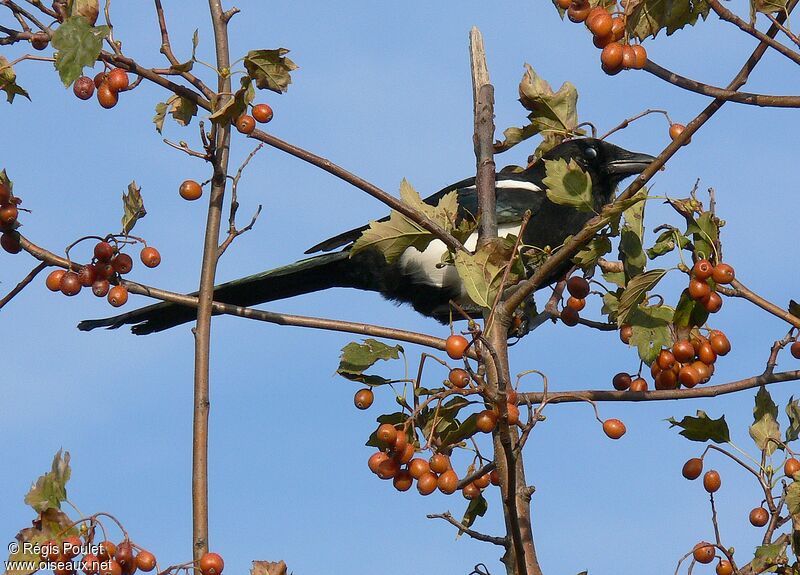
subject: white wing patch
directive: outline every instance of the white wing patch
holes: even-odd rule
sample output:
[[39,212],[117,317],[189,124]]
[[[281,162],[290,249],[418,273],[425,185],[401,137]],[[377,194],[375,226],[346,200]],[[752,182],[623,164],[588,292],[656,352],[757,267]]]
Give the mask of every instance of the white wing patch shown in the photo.
[[[407,249],[399,258],[399,265],[403,273],[412,277],[415,283],[441,288],[445,287],[454,288],[463,293],[461,281],[454,266],[442,264],[442,257],[446,251],[446,245],[439,239],[432,241],[425,250],[421,252],[413,247]],[[504,237],[509,234],[518,235],[521,225],[500,225],[498,229],[498,237]],[[468,250],[473,251],[477,244],[478,233],[475,232],[463,243]]]

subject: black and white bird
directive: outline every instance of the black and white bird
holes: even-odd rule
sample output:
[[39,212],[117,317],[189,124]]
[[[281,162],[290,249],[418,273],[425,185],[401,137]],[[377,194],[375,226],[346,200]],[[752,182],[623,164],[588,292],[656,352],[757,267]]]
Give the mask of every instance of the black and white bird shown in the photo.
[[[392,263],[387,263],[382,253],[375,250],[364,250],[351,255],[350,247],[369,226],[365,225],[345,232],[311,247],[305,254],[325,253],[282,267],[242,278],[217,286],[214,293],[215,301],[241,306],[250,306],[336,287],[347,287],[378,292],[387,299],[401,303],[409,303],[416,311],[445,323],[451,319],[449,300],[457,301],[471,314],[480,315],[480,309],[470,301],[454,267],[441,264],[446,247],[440,240],[433,240],[423,252],[411,247]],[[533,215],[521,239],[525,245],[542,248],[559,246],[570,236],[579,232],[594,214],[551,202],[547,197],[543,182],[546,175],[544,161],[538,161],[523,171],[515,173],[499,173],[496,178],[496,206],[499,237],[518,233],[523,215],[529,209]],[[574,160],[591,178],[595,211],[611,200],[620,181],[643,171],[654,158],[645,154],[631,152],[604,141],[591,138],[567,140],[544,155],[545,160]],[[196,319],[196,308],[164,302],[105,319],[82,321],[78,327],[85,331],[100,327],[115,328],[130,324],[134,334],[143,335],[168,329]],[[473,218],[478,211],[475,181],[474,176],[451,185],[424,200],[433,206],[447,193],[457,191],[460,218]],[[465,241],[465,248],[475,250],[477,240],[477,231]],[[564,268],[548,279],[551,284],[565,273]]]

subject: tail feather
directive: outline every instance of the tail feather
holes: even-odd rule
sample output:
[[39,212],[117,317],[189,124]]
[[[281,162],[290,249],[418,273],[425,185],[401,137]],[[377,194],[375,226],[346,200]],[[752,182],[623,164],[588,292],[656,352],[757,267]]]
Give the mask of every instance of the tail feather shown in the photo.
[[[359,287],[363,289],[370,289],[350,273],[351,263],[348,250],[301,260],[289,265],[235,280],[215,287],[214,301],[242,306],[249,306],[282,299],[335,287]],[[133,334],[144,335],[165,330],[196,319],[196,308],[169,302],[163,302],[109,318],[82,321],[78,325],[78,330],[87,331],[102,327],[116,329],[124,325],[132,325]]]

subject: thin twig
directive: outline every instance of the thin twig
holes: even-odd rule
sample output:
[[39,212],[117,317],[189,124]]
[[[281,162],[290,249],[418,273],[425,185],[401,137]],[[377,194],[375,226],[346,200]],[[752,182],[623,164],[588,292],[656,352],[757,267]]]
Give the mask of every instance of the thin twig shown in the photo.
[[4,297],[0,301],[0,310],[19,293],[43,270],[49,265],[45,262],[41,262],[30,272]]
[[465,534],[477,540],[494,544],[505,548],[508,546],[508,542],[506,538],[487,535],[476,531],[466,526],[454,518],[449,512],[447,512],[440,514],[428,514],[426,518],[433,519],[442,519],[454,526],[458,528],[460,532]]

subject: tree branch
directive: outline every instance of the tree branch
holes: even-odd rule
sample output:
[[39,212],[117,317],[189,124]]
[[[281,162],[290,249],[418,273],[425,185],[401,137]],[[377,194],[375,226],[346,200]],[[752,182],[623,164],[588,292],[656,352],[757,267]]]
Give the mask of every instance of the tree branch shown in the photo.
[[477,540],[508,548],[508,542],[506,538],[500,537],[490,536],[473,530],[453,518],[453,516],[448,512],[441,514],[428,514],[426,518],[433,519],[442,519],[454,526],[458,528],[460,532],[465,534]]

